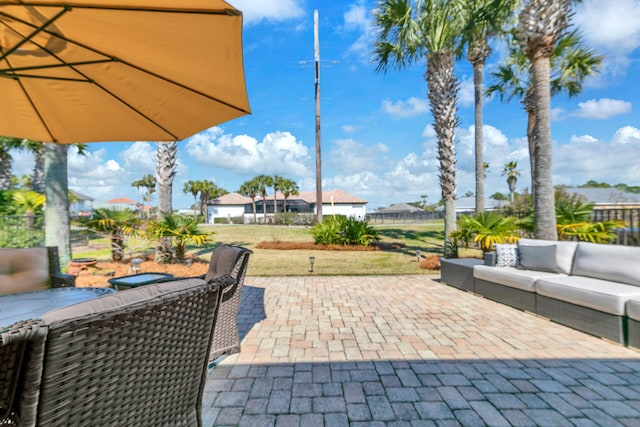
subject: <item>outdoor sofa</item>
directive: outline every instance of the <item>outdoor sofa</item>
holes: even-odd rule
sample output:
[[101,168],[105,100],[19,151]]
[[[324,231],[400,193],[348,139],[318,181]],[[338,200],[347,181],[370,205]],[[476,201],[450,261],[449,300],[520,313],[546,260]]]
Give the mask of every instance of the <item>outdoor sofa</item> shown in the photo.
[[75,276],[61,273],[59,263],[57,247],[34,247],[32,248],[0,248],[0,294],[5,294],[48,289],[52,287],[75,287]]
[[496,266],[473,265],[474,293],[535,314],[588,333],[624,344],[629,344],[640,347],[640,248],[636,247],[589,243],[526,239],[520,239],[517,245],[497,245],[498,258]]

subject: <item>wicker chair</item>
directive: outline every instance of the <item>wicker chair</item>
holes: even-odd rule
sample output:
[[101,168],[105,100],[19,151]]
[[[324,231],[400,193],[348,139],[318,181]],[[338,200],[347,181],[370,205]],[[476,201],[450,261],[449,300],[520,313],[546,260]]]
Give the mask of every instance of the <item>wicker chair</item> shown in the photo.
[[43,346],[32,346],[22,384],[19,409],[14,413],[18,425],[59,426],[84,425],[200,426],[202,396],[207,370],[209,353],[223,286],[230,286],[234,280],[227,275],[209,283],[197,278],[161,283],[124,291],[46,313],[42,317],[42,326],[48,329]]
[[210,363],[222,356],[240,352],[240,343],[237,322],[240,300],[250,254],[253,253],[249,249],[239,246],[225,244],[218,247],[212,253],[208,273],[203,277],[207,281],[213,280],[222,275],[230,275],[234,280],[234,284],[222,290],[222,300],[213,338],[209,359]]

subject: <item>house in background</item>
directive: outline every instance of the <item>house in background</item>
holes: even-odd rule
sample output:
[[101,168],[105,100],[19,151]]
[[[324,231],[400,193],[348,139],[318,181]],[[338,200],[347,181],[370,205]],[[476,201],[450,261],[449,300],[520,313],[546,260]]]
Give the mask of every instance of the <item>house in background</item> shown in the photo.
[[[231,218],[243,216],[246,222],[253,221],[253,208],[251,199],[236,193],[230,193],[210,201],[207,206],[207,217],[209,223],[214,223],[216,218]],[[359,219],[364,219],[366,215],[366,207],[367,201],[338,189],[323,192],[322,199],[322,215],[342,215]],[[286,211],[304,214],[316,214],[316,192],[300,192],[299,194],[290,196],[286,201]],[[273,193],[264,200],[259,195],[255,200],[257,213],[263,216],[266,209],[267,216],[274,214],[274,202]],[[276,194],[276,212],[280,213],[284,212],[285,206],[284,196],[280,193]]]
[[93,205],[94,199],[90,197],[72,190],[69,190],[72,196],[74,201],[70,203],[69,210],[70,218],[87,217],[91,217],[94,209]]
[[410,214],[423,213],[424,210],[416,206],[405,203],[401,203],[399,204],[392,204],[390,207],[380,208],[376,211],[379,213],[386,214]]

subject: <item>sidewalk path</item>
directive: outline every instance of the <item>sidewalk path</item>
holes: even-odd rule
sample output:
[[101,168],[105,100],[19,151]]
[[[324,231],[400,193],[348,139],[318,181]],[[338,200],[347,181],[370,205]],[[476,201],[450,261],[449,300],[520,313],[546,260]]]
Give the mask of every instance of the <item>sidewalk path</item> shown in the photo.
[[640,426],[640,353],[442,284],[427,275],[408,276],[322,277],[247,277],[239,317],[243,352],[225,359],[209,373],[203,401],[204,426],[441,426]]

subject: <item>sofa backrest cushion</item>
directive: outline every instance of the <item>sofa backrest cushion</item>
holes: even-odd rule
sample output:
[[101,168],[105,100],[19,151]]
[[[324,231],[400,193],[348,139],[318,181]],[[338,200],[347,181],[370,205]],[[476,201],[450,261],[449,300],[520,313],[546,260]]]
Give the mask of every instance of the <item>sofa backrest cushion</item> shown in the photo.
[[47,248],[43,247],[35,247],[33,248],[9,249],[6,248],[0,249],[0,294],[4,294],[49,289],[49,262]]
[[519,261],[518,268],[524,269],[556,273],[560,270],[558,270],[556,255],[557,249],[557,245],[523,245],[518,247],[519,257]]
[[556,256],[557,272],[565,274],[571,274],[575,254],[578,243],[576,242],[533,239],[527,239],[523,238],[518,240],[518,246],[545,246],[556,245]]
[[640,286],[640,248],[636,247],[580,242],[577,249],[575,259],[572,275],[586,276],[600,279]]

